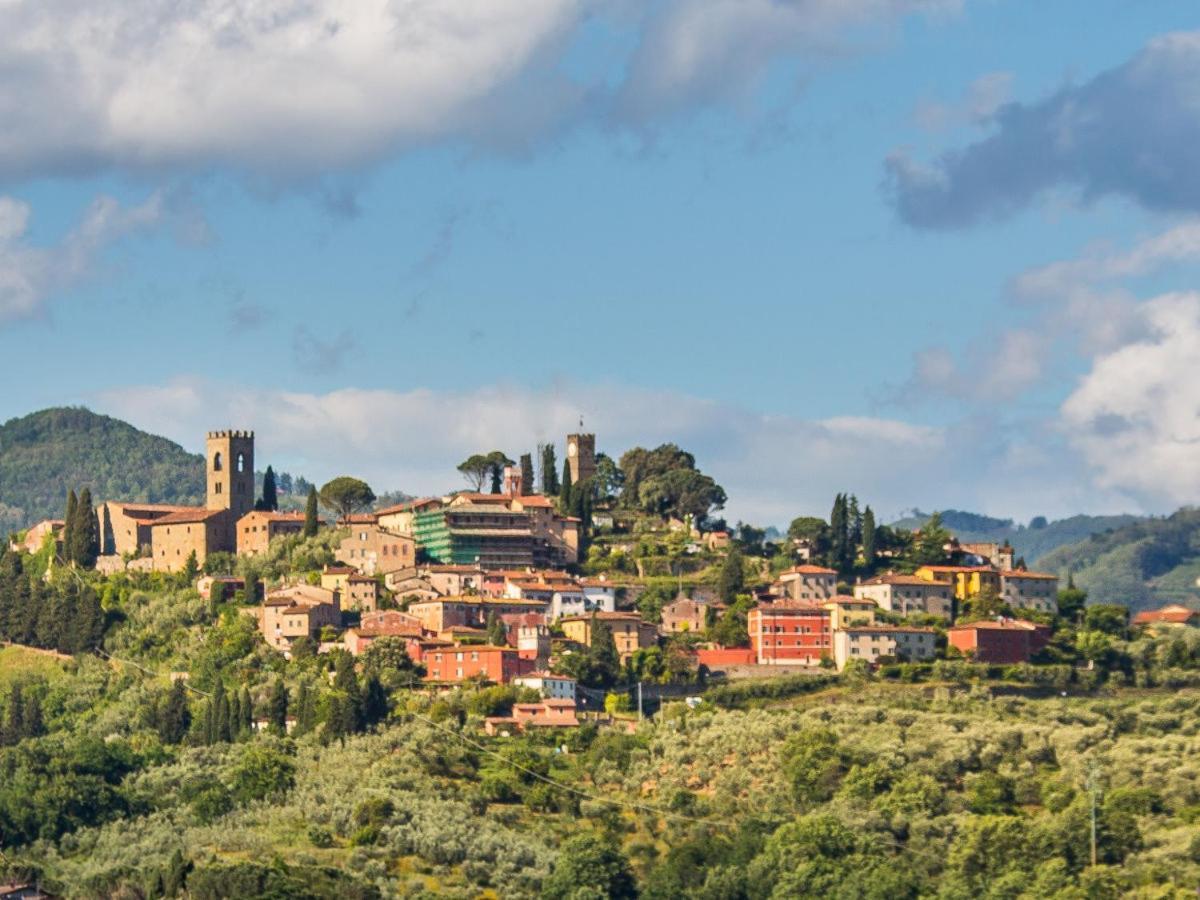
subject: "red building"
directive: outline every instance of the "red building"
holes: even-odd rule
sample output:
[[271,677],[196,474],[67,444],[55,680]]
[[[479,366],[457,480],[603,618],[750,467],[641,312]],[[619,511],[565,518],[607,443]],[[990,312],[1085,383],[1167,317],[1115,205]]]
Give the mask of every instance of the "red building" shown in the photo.
[[949,644],[979,662],[993,664],[1013,664],[1026,662],[1049,641],[1050,629],[1046,626],[1015,619],[1002,619],[973,622],[954,626],[947,631]]
[[423,663],[427,670],[426,681],[453,683],[480,676],[497,683],[507,683],[514,677],[534,669],[534,661],[521,659],[518,651],[514,648],[483,645],[459,645],[450,647],[429,649],[423,653]]
[[820,606],[776,603],[757,607],[749,611],[747,625],[755,660],[758,664],[819,665],[822,658],[832,654],[830,611]]

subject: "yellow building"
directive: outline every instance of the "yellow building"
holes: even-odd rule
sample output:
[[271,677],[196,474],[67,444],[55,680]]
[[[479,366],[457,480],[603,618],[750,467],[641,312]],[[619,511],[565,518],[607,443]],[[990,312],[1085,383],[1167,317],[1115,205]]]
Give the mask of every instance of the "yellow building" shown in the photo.
[[823,604],[823,608],[830,612],[830,631],[839,631],[850,626],[875,625],[875,614],[878,607],[874,600],[845,596],[837,596]]
[[918,568],[914,574],[918,577],[930,582],[938,582],[950,584],[953,588],[955,598],[962,602],[977,597],[984,588],[991,588],[999,595],[1001,591],[1001,577],[999,572],[990,566],[957,566],[927,565]]

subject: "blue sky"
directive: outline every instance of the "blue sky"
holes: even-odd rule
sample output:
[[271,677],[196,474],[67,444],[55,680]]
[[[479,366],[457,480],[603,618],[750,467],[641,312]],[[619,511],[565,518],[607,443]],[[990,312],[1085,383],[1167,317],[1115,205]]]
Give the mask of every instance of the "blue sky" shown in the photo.
[[956,507],[1015,517],[1123,510],[1161,512],[1200,499],[1199,300],[1189,293],[1199,251],[1200,180],[1188,163],[1200,131],[1200,48],[1194,4],[1107,2],[1041,4],[939,0],[734,0],[466,2],[459,4],[276,0],[269,16],[233,15],[216,3],[19,2],[0,10],[0,118],[11,122],[0,147],[0,356],[18,389],[3,392],[0,417],[79,402],[197,447],[206,427],[255,427],[262,459],[318,479],[349,471],[381,488],[425,492],[455,487],[454,464],[467,453],[499,446],[514,455],[566,432],[581,414],[607,452],[673,439],[688,448],[730,491],[729,516],[780,525],[797,513],[824,513],[835,491],[855,491],[889,516],[909,507]]

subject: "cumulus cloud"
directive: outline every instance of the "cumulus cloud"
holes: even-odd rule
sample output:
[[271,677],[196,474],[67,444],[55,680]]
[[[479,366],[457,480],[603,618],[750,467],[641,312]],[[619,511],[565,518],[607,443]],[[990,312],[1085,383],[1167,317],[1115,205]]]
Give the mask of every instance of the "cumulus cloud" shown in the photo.
[[98,256],[108,246],[125,235],[157,225],[164,217],[165,204],[162,193],[155,193],[139,205],[127,208],[111,197],[98,196],[79,221],[59,243],[51,246],[34,245],[28,239],[28,225],[32,211],[28,204],[12,197],[0,196],[0,324],[36,315],[54,293],[76,285],[90,273]]
[[[844,417],[817,420],[763,414],[678,393],[613,386],[565,386],[541,390],[499,385],[469,391],[344,389],[321,393],[264,390],[197,379],[183,379],[163,385],[133,387],[105,392],[92,399],[96,407],[195,448],[204,431],[217,427],[255,428],[262,462],[318,480],[340,474],[358,474],[378,488],[434,493],[462,487],[453,466],[471,453],[499,447],[513,456],[576,430],[582,412],[587,430],[597,432],[599,449],[617,455],[632,446],[675,442],[696,453],[699,465],[722,483],[730,493],[729,516],[782,525],[801,512],[824,514],[836,490],[855,490],[884,514],[929,500],[930,486],[944,481],[952,457],[942,429],[893,419]],[[936,488],[949,503],[950,484]]]
[[1200,294],[1190,292],[1163,295],[1146,302],[1142,308],[1148,332],[1144,338],[1097,357],[1088,372],[1062,406],[1063,425],[1068,439],[1092,468],[1101,487],[1127,490],[1153,507],[1200,501],[1200,399],[1195,388],[1200,381]]
[[1010,100],[1014,73],[1004,71],[988,72],[974,80],[968,87],[960,101],[952,103],[925,100],[918,105],[913,116],[919,126],[930,131],[938,131],[960,124],[980,125],[990,122],[998,110]]
[[1108,195],[1123,196],[1153,210],[1200,211],[1200,176],[1196,167],[1194,147],[1200,142],[1200,32],[1170,34],[1154,39],[1131,60],[1080,85],[1067,86],[1039,103],[1009,103],[995,111],[995,133],[962,148],[948,151],[929,164],[918,161],[901,151],[886,160],[888,190],[900,217],[913,226],[932,228],[953,228],[1014,214],[1050,188],[1064,186],[1077,190],[1085,202]]
[[[249,5],[203,0],[180,3],[163,0],[7,0],[0,10],[0,179],[79,174],[114,168],[150,172],[227,166],[278,181],[359,166],[411,147],[445,141],[519,148],[581,122],[617,123],[724,100],[754,87],[773,61],[845,49],[861,30],[890,23],[908,13],[953,9],[959,0],[677,0],[645,4],[616,0],[270,0]],[[617,36],[616,74],[582,74],[571,53],[597,21]]]

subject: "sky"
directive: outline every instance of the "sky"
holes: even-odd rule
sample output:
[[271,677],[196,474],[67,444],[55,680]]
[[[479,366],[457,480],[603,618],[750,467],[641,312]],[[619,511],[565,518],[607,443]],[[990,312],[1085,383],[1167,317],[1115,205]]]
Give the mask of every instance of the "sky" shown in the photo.
[[426,495],[463,486],[454,466],[468,454],[499,448],[514,457],[585,425],[605,453],[675,441],[728,490],[727,518],[783,526],[796,514],[826,515],[835,492],[854,492],[886,521],[909,509],[965,509],[1013,519],[1119,512],[1163,513],[1200,500],[1200,174],[1200,20],[1194,2],[930,0],[267,0],[243,5],[203,0],[1,0],[0,14],[0,359],[9,389],[0,393],[0,420],[56,405],[86,405],[199,450],[209,428],[254,428],[258,462],[318,480],[352,473],[383,489]]

